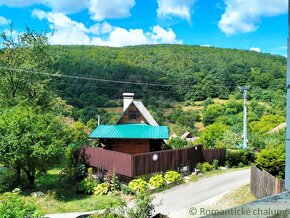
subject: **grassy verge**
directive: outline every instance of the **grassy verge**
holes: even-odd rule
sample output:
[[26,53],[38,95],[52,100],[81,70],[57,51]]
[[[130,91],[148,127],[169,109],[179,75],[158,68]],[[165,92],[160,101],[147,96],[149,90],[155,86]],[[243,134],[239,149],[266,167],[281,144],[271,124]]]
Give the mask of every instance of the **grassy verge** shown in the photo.
[[219,200],[217,202],[217,206],[226,207],[226,208],[233,207],[248,203],[253,201],[256,200],[256,199],[250,191],[250,185],[245,185],[225,195]]
[[221,169],[209,171],[204,172],[197,175],[190,175],[190,180],[191,182],[195,182],[202,178],[205,178],[213,176],[222,174],[236,171],[247,169],[249,169],[249,166],[245,166],[247,167],[235,168]]
[[[115,195],[108,195],[102,196],[92,195],[76,194],[70,193],[69,197],[63,198],[57,194],[58,184],[57,178],[61,168],[56,168],[51,170],[50,170],[45,174],[38,176],[35,182],[35,188],[32,190],[23,190],[21,197],[24,201],[29,202],[34,202],[38,209],[42,210],[45,214],[55,213],[74,212],[89,211],[103,209],[119,204],[122,201],[120,197]],[[36,198],[31,196],[31,192],[36,192],[34,191],[39,191],[43,192],[46,196]],[[4,194],[0,195],[0,201],[5,200],[7,195]],[[69,192],[69,190],[66,191]]]

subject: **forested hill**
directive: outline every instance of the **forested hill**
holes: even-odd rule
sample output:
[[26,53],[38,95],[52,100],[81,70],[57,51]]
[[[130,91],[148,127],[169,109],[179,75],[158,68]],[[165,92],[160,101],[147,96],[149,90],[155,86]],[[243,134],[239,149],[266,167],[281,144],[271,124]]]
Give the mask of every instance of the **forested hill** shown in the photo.
[[[142,99],[148,104],[154,104],[160,101],[191,101],[204,100],[209,97],[227,99],[229,95],[238,93],[238,86],[247,85],[251,86],[250,98],[256,98],[266,102],[285,94],[286,61],[285,57],[248,51],[195,46],[173,45],[145,45],[120,48],[115,48],[92,46],[53,46],[52,48],[59,58],[55,67],[61,74],[119,81],[129,81],[145,83],[145,85],[138,85],[123,83],[106,82],[66,78],[56,78],[51,81],[52,86],[56,88],[60,96],[75,107],[83,109],[83,116],[94,116],[94,114],[89,115],[96,107],[113,106],[117,103],[107,99],[120,99],[123,92],[134,92],[137,97]],[[153,83],[171,86],[152,86]]]

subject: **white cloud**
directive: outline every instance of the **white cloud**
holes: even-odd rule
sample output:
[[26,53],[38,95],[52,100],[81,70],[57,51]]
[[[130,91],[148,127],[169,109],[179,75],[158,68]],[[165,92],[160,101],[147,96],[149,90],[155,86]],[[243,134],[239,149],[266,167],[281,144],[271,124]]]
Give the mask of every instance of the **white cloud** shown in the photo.
[[251,46],[250,51],[260,52],[262,50],[258,47],[252,47]]
[[199,45],[202,47],[211,47],[211,45],[207,44],[203,44],[205,45]]
[[152,28],[152,31],[144,33],[145,32],[141,29],[131,29],[127,30],[119,27],[114,30],[109,36],[107,40],[103,40],[99,37],[94,37],[92,40],[92,44],[99,45],[111,46],[115,47],[119,47],[131,45],[154,44],[160,44],[164,43],[169,44],[181,44],[182,42],[183,41],[176,40],[176,36],[174,32],[170,29],[166,30],[161,27],[157,25]]
[[0,25],[7,25],[9,22],[5,17],[0,16]]
[[101,24],[99,23],[97,23],[89,28],[89,32],[90,32],[96,35],[102,34],[106,34],[111,32],[113,31],[113,27],[107,22],[105,22]]
[[130,29],[128,30],[123,28],[111,26],[108,22],[98,23],[90,27],[86,27],[83,23],[78,22],[71,19],[67,16],[61,13],[55,12],[46,12],[39,10],[33,10],[32,16],[37,18],[41,20],[44,19],[48,20],[50,28],[54,30],[54,34],[50,39],[51,44],[74,44],[97,45],[101,45],[118,47],[130,45],[150,44],[169,43],[179,44],[183,42],[176,40],[176,36],[172,29],[165,29],[157,25],[152,27],[151,31],[145,32],[141,29]]
[[179,17],[183,19],[185,19],[189,22],[191,22],[191,9],[194,4],[197,1],[195,0],[157,0],[158,6],[157,13],[158,17]]
[[109,1],[99,0],[90,0],[89,6],[88,8],[91,14],[91,18],[94,20],[99,21],[103,20],[107,18],[119,18],[128,17],[131,15],[129,10],[135,6],[135,0],[113,0]]
[[228,35],[239,33],[245,33],[254,31],[258,29],[257,25],[262,17],[266,17],[277,16],[282,14],[287,13],[288,7],[287,0],[224,0],[226,5],[226,9],[220,20],[218,25],[221,30]]
[[135,0],[105,0],[107,1],[101,0],[83,0],[79,1],[75,0],[8,0],[0,0],[0,6],[3,5],[11,7],[21,7],[35,5],[44,5],[52,9],[53,12],[59,12],[67,14],[70,13],[76,13],[86,9],[88,9],[92,19],[99,21],[109,18],[121,18],[130,16],[130,9],[135,6]]
[[[41,20],[43,19],[47,19],[50,24],[50,28],[54,30],[54,35],[50,38],[50,42],[53,44],[90,44],[91,40],[89,36],[88,35],[89,33],[93,33],[97,31],[95,26],[90,27],[92,28],[87,28],[83,23],[77,22],[72,20],[64,14],[56,12],[46,12],[39,10],[35,10],[32,12],[32,16],[37,18]],[[102,25],[100,23],[99,25],[99,29],[102,29]],[[106,22],[105,26],[109,25]]]

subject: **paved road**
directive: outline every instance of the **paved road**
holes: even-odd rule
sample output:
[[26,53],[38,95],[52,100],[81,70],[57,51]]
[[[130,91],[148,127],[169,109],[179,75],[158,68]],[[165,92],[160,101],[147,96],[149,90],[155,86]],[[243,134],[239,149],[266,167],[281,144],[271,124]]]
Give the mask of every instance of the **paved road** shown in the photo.
[[156,212],[166,214],[170,217],[184,217],[190,207],[203,203],[208,202],[208,200],[216,197],[240,187],[244,185],[249,184],[250,180],[250,169],[245,169],[247,170],[242,170],[223,174],[202,179],[196,182],[178,186],[163,192],[155,194],[153,203],[157,204],[161,202],[163,204],[156,208]]

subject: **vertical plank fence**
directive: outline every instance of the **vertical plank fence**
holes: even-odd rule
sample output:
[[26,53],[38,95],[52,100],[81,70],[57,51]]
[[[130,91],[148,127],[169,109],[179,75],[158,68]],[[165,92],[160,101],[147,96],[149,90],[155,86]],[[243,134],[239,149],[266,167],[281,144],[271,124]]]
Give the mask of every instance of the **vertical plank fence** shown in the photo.
[[285,191],[285,189],[284,180],[280,179],[277,178],[267,172],[263,170],[261,170],[255,166],[252,165],[251,168],[250,189],[254,196],[258,199],[280,193]]
[[[164,172],[170,170],[178,170],[178,168],[187,166],[190,170],[196,163],[202,163],[206,161],[211,163],[215,159],[219,160],[219,164],[222,165],[224,164],[226,149],[210,149],[204,150],[202,145],[198,145],[198,146],[186,148],[143,153],[131,155],[131,154],[108,150],[100,148],[84,147],[81,148],[80,154],[82,162],[87,164],[92,167],[99,168],[106,170],[114,171],[119,174],[131,178],[137,176],[158,172]],[[152,159],[154,154],[157,159]]]
[[205,162],[213,163],[211,162],[216,159],[217,160],[219,161],[219,165],[224,166],[225,162],[226,149],[224,148],[215,148],[211,149],[204,149],[203,152]]

